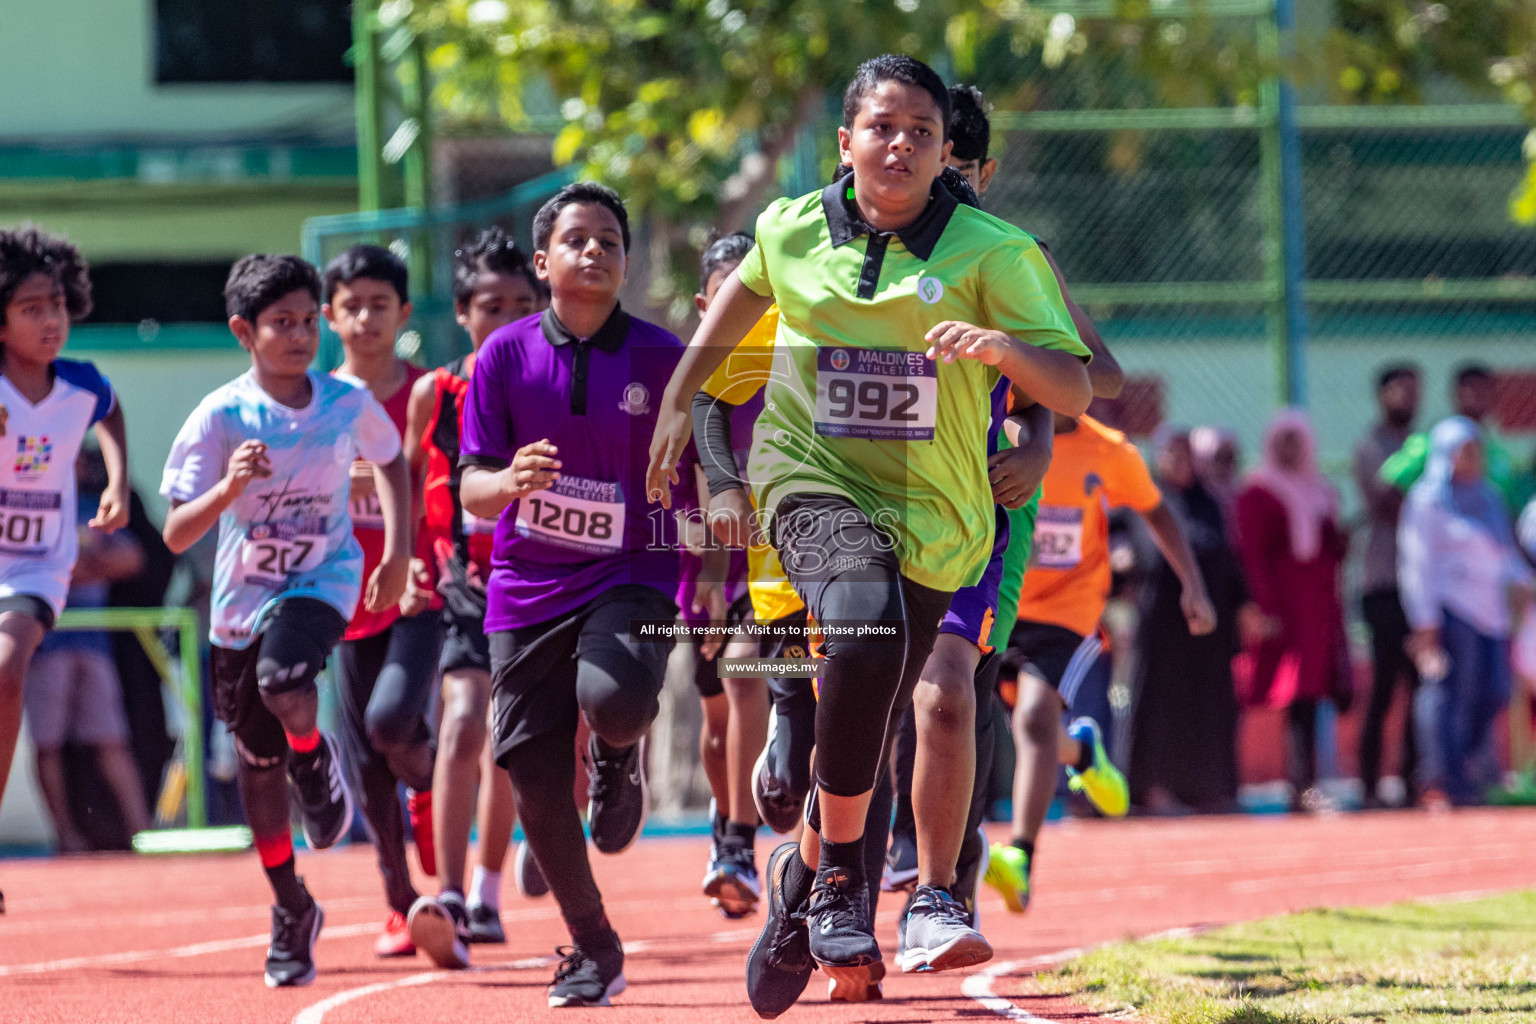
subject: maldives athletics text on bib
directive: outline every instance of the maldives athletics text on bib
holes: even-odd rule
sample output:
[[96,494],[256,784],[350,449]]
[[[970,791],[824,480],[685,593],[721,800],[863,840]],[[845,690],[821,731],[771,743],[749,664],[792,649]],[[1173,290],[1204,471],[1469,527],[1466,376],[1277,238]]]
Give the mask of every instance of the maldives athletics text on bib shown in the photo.
[[520,536],[599,555],[610,555],[623,551],[626,510],[623,489],[619,483],[594,480],[575,476],[563,476],[549,489],[533,493],[519,500],[515,528]]
[[905,441],[930,441],[934,440],[938,395],[938,366],[923,353],[897,349],[873,349],[839,346],[818,347],[814,427],[820,436]]

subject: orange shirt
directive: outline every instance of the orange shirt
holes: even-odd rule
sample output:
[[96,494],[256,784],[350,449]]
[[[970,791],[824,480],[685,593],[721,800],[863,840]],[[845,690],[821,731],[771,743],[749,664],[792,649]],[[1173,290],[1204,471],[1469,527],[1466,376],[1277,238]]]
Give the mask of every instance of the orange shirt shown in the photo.
[[1149,512],[1163,500],[1137,449],[1122,435],[1085,415],[1072,432],[1055,435],[1053,460],[1042,484],[1041,497],[1030,564],[1024,576],[1018,619],[1058,625],[1085,636],[1095,629],[1104,610],[1111,583],[1108,537],[1108,513],[1111,508],[1128,507],[1138,512]]

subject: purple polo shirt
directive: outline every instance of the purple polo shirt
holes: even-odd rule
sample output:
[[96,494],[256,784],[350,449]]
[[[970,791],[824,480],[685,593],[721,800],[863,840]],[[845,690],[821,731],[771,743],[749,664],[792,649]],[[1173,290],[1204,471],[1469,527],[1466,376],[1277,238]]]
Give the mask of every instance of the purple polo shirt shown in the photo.
[[487,633],[539,624],[569,613],[610,588],[631,583],[651,586],[673,597],[679,581],[677,530],[671,512],[646,502],[645,473],[659,400],[685,347],[674,334],[617,309],[591,339],[576,339],[550,309],[496,330],[480,349],[464,409],[460,464],[498,469],[508,466],[519,449],[546,437],[557,449],[562,466],[557,484],[511,504],[500,516],[494,533],[485,628]]

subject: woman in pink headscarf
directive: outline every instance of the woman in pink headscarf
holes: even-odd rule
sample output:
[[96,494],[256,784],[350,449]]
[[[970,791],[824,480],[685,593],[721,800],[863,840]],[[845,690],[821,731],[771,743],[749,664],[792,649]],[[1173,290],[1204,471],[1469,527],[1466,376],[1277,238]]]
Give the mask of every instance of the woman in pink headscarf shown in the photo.
[[1246,478],[1236,500],[1237,544],[1253,600],[1263,613],[1262,639],[1253,650],[1253,679],[1249,702],[1288,708],[1286,759],[1296,807],[1317,806],[1315,724],[1318,701],[1331,698],[1344,710],[1351,692],[1341,595],[1341,569],[1349,541],[1340,526],[1338,494],[1318,469],[1314,435],[1307,415],[1296,408],[1277,413],[1265,433],[1261,466]]

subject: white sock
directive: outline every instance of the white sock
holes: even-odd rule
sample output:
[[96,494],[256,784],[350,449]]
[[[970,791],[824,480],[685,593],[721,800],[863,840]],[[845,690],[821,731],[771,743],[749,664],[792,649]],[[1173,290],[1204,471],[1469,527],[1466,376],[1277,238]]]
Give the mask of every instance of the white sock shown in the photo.
[[473,906],[484,906],[499,912],[501,885],[501,873],[487,871],[482,865],[476,865],[473,870],[469,904]]

